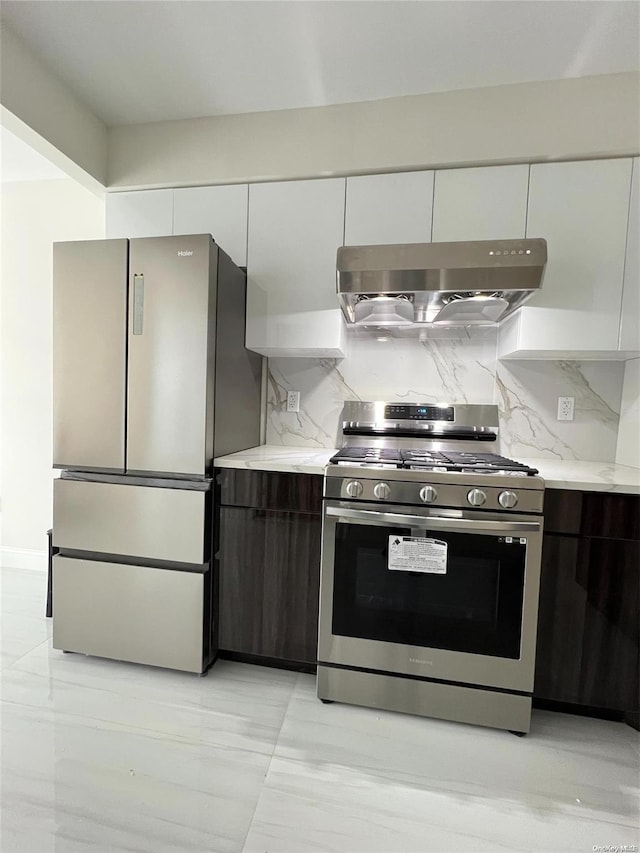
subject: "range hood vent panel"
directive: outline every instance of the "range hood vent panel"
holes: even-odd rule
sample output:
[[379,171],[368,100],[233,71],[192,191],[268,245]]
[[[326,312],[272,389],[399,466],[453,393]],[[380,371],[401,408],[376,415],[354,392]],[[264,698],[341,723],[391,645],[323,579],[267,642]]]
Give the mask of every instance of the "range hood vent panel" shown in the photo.
[[414,321],[414,311],[412,300],[401,296],[390,296],[383,295],[372,298],[364,297],[359,299],[354,306],[354,322],[361,325],[383,326],[387,327],[412,325]]
[[478,325],[496,322],[503,316],[510,304],[503,297],[487,295],[488,296],[473,296],[466,298],[454,299],[445,304],[433,320],[434,323],[452,325],[456,324],[473,325]]
[[[411,298],[414,305],[414,323],[432,323],[454,294],[469,295],[498,295],[507,302],[498,319],[505,318],[541,287],[547,256],[546,241],[541,239],[340,247],[337,259],[338,297],[347,322],[363,325],[377,325],[361,308],[356,317],[355,305],[362,297],[403,296]],[[490,324],[498,320],[491,319],[492,311],[486,311],[484,316],[465,320],[464,312],[452,313],[448,324]]]

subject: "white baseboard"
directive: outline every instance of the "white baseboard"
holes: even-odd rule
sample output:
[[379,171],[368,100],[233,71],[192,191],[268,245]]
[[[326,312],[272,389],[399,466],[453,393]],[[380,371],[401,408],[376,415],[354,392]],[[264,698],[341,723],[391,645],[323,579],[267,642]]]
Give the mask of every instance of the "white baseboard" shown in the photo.
[[48,567],[48,552],[32,549],[15,548],[4,546],[0,546],[0,566],[18,569],[32,570],[46,572]]

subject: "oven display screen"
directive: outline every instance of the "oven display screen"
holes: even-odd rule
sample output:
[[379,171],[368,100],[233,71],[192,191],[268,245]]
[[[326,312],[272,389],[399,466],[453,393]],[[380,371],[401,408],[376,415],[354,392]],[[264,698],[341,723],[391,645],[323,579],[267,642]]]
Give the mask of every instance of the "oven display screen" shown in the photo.
[[432,421],[444,421],[453,422],[455,418],[454,415],[454,407],[441,407],[430,405],[414,405],[393,404],[385,406],[385,418],[390,419]]

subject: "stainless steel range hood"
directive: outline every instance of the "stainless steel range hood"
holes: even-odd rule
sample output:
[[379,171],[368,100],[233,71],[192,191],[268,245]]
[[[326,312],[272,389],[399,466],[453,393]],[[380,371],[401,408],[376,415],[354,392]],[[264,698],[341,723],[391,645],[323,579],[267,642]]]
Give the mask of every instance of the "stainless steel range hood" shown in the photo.
[[524,303],[530,295],[540,289],[547,258],[547,245],[544,239],[484,241],[362,246],[347,246],[337,249],[337,289],[339,301],[347,322],[364,326],[386,327],[419,324],[464,325],[488,325],[503,319]]

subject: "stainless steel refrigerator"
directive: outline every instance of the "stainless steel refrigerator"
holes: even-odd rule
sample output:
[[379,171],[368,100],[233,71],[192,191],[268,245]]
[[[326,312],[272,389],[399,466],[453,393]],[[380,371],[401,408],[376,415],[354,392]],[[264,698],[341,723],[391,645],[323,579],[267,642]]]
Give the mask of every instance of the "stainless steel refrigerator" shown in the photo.
[[63,473],[54,482],[53,546],[60,550],[53,560],[53,648],[201,673],[216,655],[216,581],[212,574],[213,458],[259,444],[262,358],[245,349],[246,276],[207,234],[189,236],[54,243],[53,260],[53,462]]

